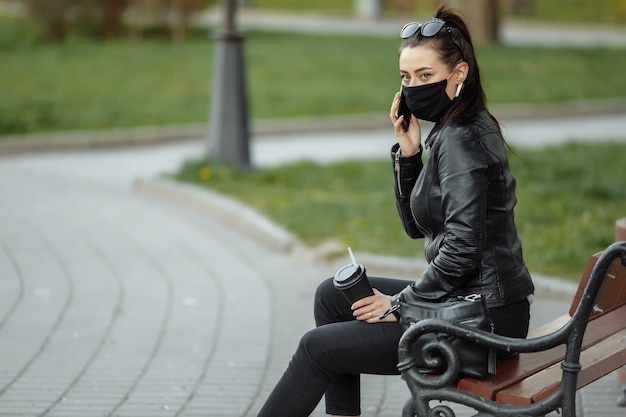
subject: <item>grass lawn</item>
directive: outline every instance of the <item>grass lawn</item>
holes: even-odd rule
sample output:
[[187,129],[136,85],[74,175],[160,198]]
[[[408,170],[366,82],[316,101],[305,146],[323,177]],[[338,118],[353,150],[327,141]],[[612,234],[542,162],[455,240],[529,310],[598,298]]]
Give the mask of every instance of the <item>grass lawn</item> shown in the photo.
[[[178,180],[195,183],[230,195],[262,212],[298,236],[308,245],[316,245],[328,238],[336,238],[360,251],[409,257],[422,256],[423,244],[421,240],[413,241],[405,235],[397,216],[392,188],[391,165],[386,159],[319,165],[308,162],[250,172],[238,172],[222,167],[208,165],[206,161],[190,161],[173,176]],[[626,193],[623,164],[606,162],[615,160],[615,155],[626,155],[626,144],[571,144],[540,150],[519,149],[509,159],[518,184],[517,226],[523,242],[527,262],[532,272],[578,280],[590,255],[603,249],[613,241],[615,220],[626,215]]]
[[[0,61],[3,67],[0,82],[0,135],[26,132],[203,122],[208,120],[214,43],[205,33],[182,43],[153,39],[141,41],[117,40],[102,43],[82,38],[73,38],[62,44],[50,44],[37,41],[32,27],[25,22],[0,17]],[[398,39],[337,36],[323,36],[253,32],[247,34],[245,46],[251,117],[255,119],[297,116],[385,112],[400,83],[397,67]],[[534,103],[621,96],[626,95],[626,78],[616,69],[626,67],[626,55],[621,49],[562,49],[494,46],[479,48],[478,53],[490,103]]]

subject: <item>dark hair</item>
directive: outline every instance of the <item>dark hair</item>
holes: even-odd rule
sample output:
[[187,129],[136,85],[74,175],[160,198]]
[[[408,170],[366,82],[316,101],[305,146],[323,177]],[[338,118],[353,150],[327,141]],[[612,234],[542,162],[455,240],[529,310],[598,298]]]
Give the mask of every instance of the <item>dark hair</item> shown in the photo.
[[[472,122],[478,113],[486,109],[486,96],[483,89],[480,72],[471,38],[467,26],[459,14],[441,4],[434,13],[433,18],[445,21],[445,26],[441,28],[437,34],[431,37],[423,36],[420,31],[402,41],[401,50],[405,48],[428,44],[432,44],[438,53],[441,60],[452,71],[458,63],[465,61],[469,67],[460,98],[453,101],[452,105],[442,118],[443,123],[450,122],[456,125],[464,125]],[[498,124],[494,117],[489,113],[490,117]]]

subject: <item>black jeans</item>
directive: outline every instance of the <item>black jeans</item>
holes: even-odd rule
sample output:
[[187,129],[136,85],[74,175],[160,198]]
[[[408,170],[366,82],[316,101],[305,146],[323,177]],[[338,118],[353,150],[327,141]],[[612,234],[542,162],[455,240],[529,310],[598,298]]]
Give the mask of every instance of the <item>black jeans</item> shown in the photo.
[[[314,315],[317,327],[304,335],[287,369],[257,416],[262,417],[307,417],[313,411],[325,393],[327,414],[355,416],[360,415],[360,374],[394,375],[399,373],[396,366],[398,362],[397,349],[402,330],[397,322],[370,324],[355,320],[349,304],[340,292],[334,288],[331,278],[320,284],[315,295],[314,306]],[[527,300],[512,305],[490,310],[497,333],[513,337],[525,337],[528,331],[529,305]],[[372,286],[385,294],[391,295],[399,292],[413,281],[369,277]]]

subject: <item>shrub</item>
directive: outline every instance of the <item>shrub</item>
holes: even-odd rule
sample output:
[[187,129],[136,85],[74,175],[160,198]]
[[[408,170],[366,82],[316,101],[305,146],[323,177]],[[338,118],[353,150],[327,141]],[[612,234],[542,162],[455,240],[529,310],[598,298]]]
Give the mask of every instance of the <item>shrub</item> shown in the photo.
[[98,38],[109,38],[118,37],[126,33],[128,29],[137,32],[153,29],[164,32],[176,38],[185,38],[189,31],[192,14],[213,4],[216,0],[54,0],[24,0],[28,14],[40,24],[44,38],[54,41],[64,41],[73,30]]

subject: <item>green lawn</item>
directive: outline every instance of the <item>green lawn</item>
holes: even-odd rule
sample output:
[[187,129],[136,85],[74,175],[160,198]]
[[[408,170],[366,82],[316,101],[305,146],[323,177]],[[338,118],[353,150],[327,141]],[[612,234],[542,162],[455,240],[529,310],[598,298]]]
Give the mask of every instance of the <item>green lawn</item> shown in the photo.
[[[202,122],[208,120],[214,43],[209,36],[199,35],[183,43],[152,39],[142,41],[118,40],[103,43],[83,38],[73,38],[64,44],[49,44],[36,41],[32,27],[23,22],[0,17],[0,61],[3,67],[0,82],[0,134],[42,131]],[[319,36],[255,32],[247,34],[245,46],[251,115],[254,119],[297,116],[386,112],[394,92],[398,89],[397,56],[398,39],[336,36]],[[495,46],[479,48],[478,53],[490,103],[534,103],[621,96],[626,96],[626,80],[617,69],[626,67],[626,55],[621,49],[561,49]]]
[[[188,162],[174,177],[179,180],[195,183],[230,195],[256,208],[298,236],[308,245],[315,245],[329,238],[336,238],[360,251],[409,257],[422,256],[423,241],[413,241],[406,236],[397,217],[392,187],[391,166],[390,161],[376,160],[319,165],[308,162],[268,169],[258,169],[252,172],[239,172],[197,161]],[[578,280],[590,255],[603,249],[613,241],[615,220],[626,215],[626,193],[623,164],[606,162],[615,160],[615,155],[626,155],[626,143],[573,144],[540,150],[517,149],[510,159],[512,170],[518,181],[516,218],[529,267],[534,272]]]

